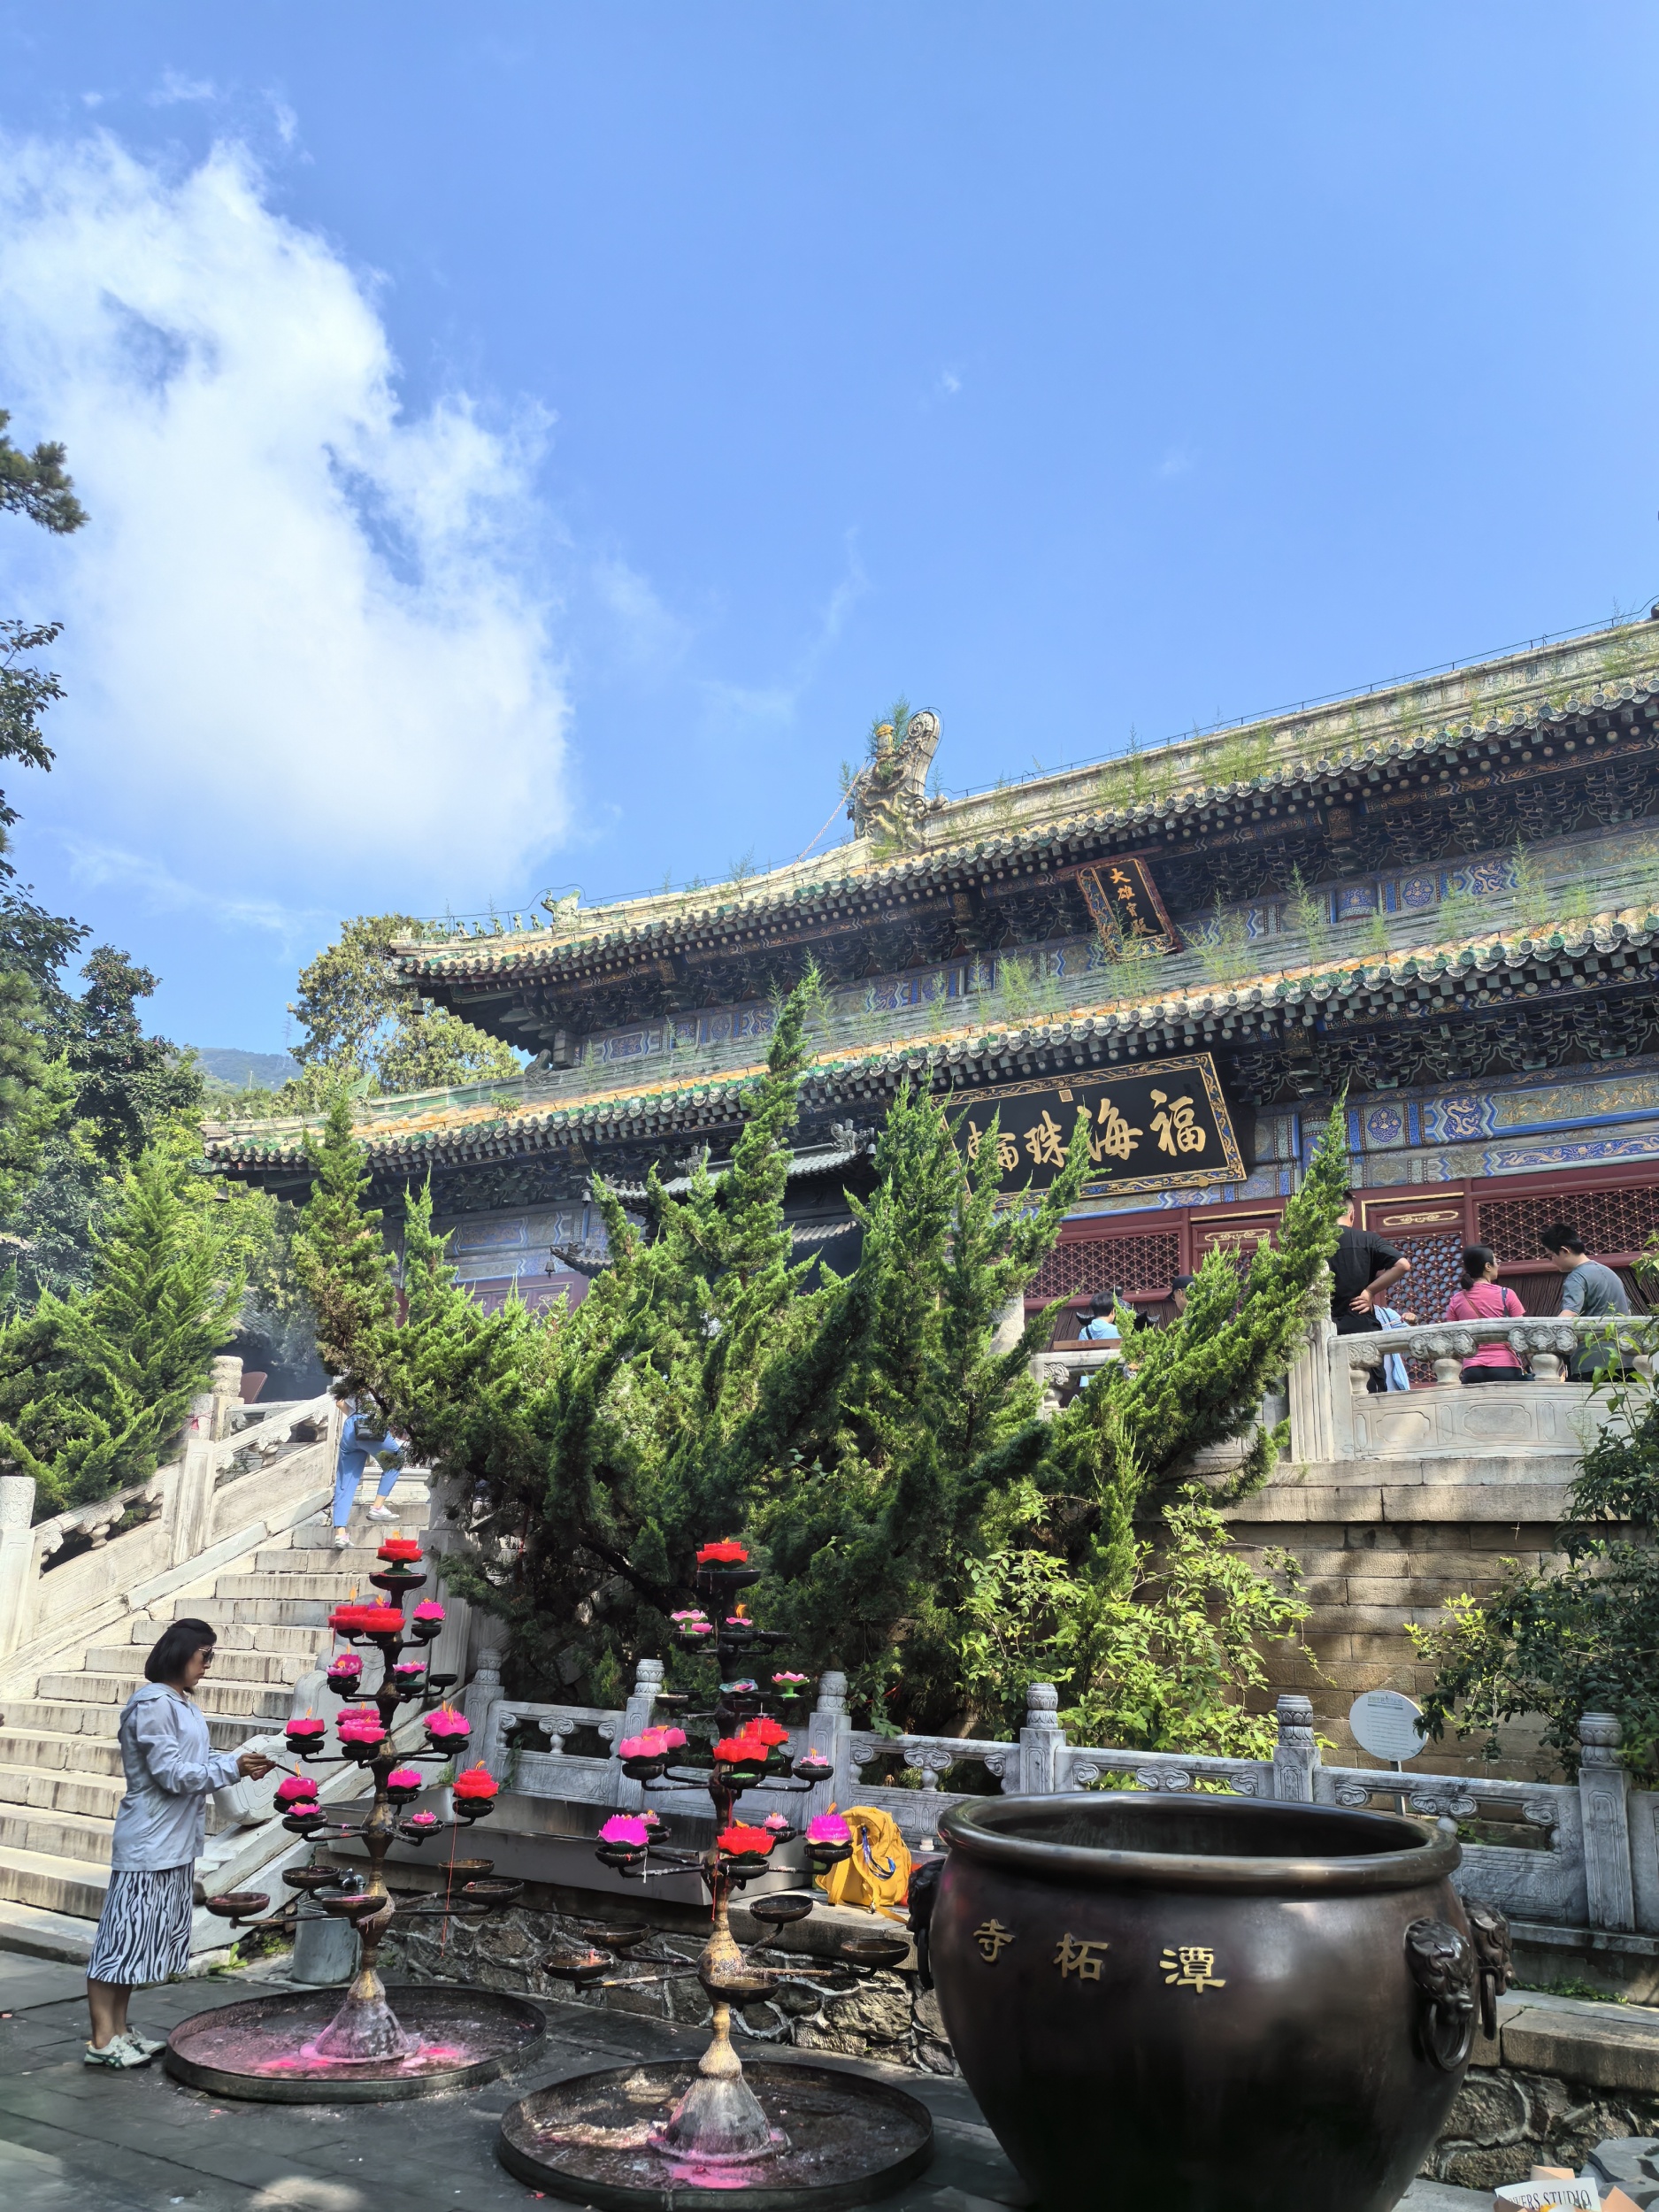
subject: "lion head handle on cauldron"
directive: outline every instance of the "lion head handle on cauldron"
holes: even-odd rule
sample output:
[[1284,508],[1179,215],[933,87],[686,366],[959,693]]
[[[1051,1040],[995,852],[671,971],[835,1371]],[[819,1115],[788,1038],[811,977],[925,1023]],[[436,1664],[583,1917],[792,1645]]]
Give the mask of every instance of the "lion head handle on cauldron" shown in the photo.
[[1425,1916],[1411,1923],[1405,1932],[1406,1957],[1412,1975],[1428,2003],[1420,2034],[1425,2054],[1441,2070],[1453,2071],[1466,2061],[1473,2040],[1477,1971],[1475,1949],[1468,1938],[1447,1922]]
[[1482,2031],[1488,2039],[1496,2038],[1498,2024],[1496,2001],[1510,1985],[1513,1970],[1510,1932],[1507,1918],[1496,1908],[1479,1899],[1464,1898],[1464,1908],[1477,1958]]

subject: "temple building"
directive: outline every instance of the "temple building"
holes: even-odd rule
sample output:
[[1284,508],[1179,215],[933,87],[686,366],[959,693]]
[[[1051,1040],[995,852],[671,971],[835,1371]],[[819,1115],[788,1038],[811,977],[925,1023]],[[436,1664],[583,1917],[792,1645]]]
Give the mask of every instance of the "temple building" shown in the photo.
[[[1364,1220],[1409,1253],[1414,1309],[1439,1319],[1465,1239],[1492,1243],[1529,1311],[1555,1310],[1538,1231],[1564,1215],[1599,1255],[1625,1271],[1659,1219],[1659,1025],[1652,984],[1659,880],[1659,622],[1643,622],[953,801],[925,795],[941,725],[925,713],[882,745],[850,795],[855,837],[829,854],[746,880],[471,928],[434,926],[394,949],[411,989],[534,1056],[516,1080],[364,1102],[359,1124],[382,1200],[429,1176],[460,1273],[485,1300],[579,1295],[603,1248],[589,1194],[595,1173],[633,1193],[653,1162],[671,1184],[705,1148],[717,1165],[735,1138],[782,993],[815,963],[826,989],[789,1189],[797,1246],[843,1268],[857,1249],[844,1192],[865,1187],[880,1119],[901,1083],[929,1085],[964,1112],[964,1141],[976,1145],[995,1112],[1008,1190],[1048,1179],[1081,1106],[1089,1112],[1094,1173],[1032,1297],[1084,1299],[1106,1286],[1152,1305],[1211,1248],[1247,1248],[1265,1237],[1339,1094]],[[303,1180],[300,1125],[281,1121],[213,1128],[209,1150],[231,1173],[290,1189]]]
[[[1117,1290],[1152,1308],[1212,1249],[1245,1253],[1267,1238],[1339,1098],[1361,1217],[1411,1260],[1402,1306],[1440,1323],[1467,1240],[1491,1244],[1530,1316],[1557,1313],[1562,1279],[1542,1254],[1540,1232],[1564,1218],[1626,1279],[1659,1215],[1659,609],[1654,618],[950,802],[926,794],[940,723],[928,713],[886,740],[850,793],[855,837],[829,855],[745,881],[582,910],[568,901],[526,926],[426,931],[395,949],[411,989],[534,1056],[515,1080],[363,1103],[358,1125],[381,1201],[428,1177],[459,1273],[483,1300],[579,1298],[603,1256],[591,1179],[636,1193],[652,1163],[672,1185],[705,1148],[717,1169],[740,1130],[781,994],[815,964],[825,989],[787,1193],[797,1250],[844,1271],[858,1250],[846,1192],[867,1189],[881,1119],[900,1085],[927,1085],[961,1112],[964,1145],[995,1140],[1009,1194],[1051,1179],[1081,1106],[1089,1115],[1091,1178],[1027,1303]],[[1272,1481],[1228,1511],[1246,1555],[1296,1555],[1313,1609],[1303,1646],[1273,1654],[1275,1687],[1309,1692],[1321,1726],[1340,1744],[1354,1692],[1432,1680],[1406,1632],[1455,1594],[1490,1591],[1506,1559],[1548,1560],[1582,1444],[1586,1396],[1540,1344],[1528,1381],[1465,1392],[1445,1345],[1425,1344],[1407,1394],[1370,1395],[1342,1338],[1310,1349],[1290,1379],[1290,1447]],[[269,1121],[211,1129],[209,1152],[230,1173],[296,1192],[306,1181],[301,1125]]]

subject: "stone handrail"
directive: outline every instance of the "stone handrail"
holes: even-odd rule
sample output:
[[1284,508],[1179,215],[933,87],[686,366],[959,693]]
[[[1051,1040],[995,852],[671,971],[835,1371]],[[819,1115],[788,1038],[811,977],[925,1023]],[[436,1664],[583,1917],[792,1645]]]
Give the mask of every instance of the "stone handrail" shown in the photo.
[[1560,1380],[1568,1357],[1585,1343],[1606,1344],[1615,1340],[1630,1348],[1632,1364],[1642,1363],[1648,1324],[1645,1317],[1561,1317],[1448,1322],[1333,1336],[1333,1359],[1348,1368],[1350,1388],[1364,1390],[1367,1375],[1392,1354],[1433,1363],[1437,1385],[1461,1381],[1462,1363],[1484,1346],[1502,1344],[1527,1365],[1536,1380]]
[[[336,1409],[326,1394],[273,1414],[268,1440],[278,1447],[257,1471],[234,1464],[247,1439],[227,1440],[203,1433],[187,1434],[180,1458],[156,1470],[145,1481],[31,1525],[36,1486],[33,1477],[0,1474],[0,1659],[8,1670],[50,1656],[58,1643],[92,1633],[130,1610],[141,1609],[314,1510],[332,1476]],[[153,1509],[112,1539],[117,1525],[138,1503]],[[59,1558],[70,1537],[89,1535],[88,1550]]]
[[[1005,1794],[1032,1795],[1117,1787],[1177,1793],[1204,1786],[1257,1801],[1401,1809],[1448,1827],[1476,1819],[1513,1826],[1517,1844],[1464,1841],[1457,1885],[1525,1924],[1659,1935],[1659,1793],[1633,1789],[1618,1752],[1619,1725],[1610,1715],[1586,1714],[1579,1724],[1580,1773],[1574,1784],[1324,1765],[1309,1699],[1294,1693],[1278,1697],[1271,1759],[1071,1744],[1058,1722],[1056,1690],[1046,1682],[1029,1685],[1025,1723],[1014,1740],[882,1734],[849,1726],[843,1676],[826,1673],[808,1725],[790,1735],[795,1756],[809,1744],[829,1761],[833,1773],[803,1798],[752,1793],[754,1816],[778,1809],[796,1823],[833,1802],[887,1810],[912,1845],[933,1840],[944,1809],[975,1797],[939,1788],[939,1780],[958,1760],[980,1760]],[[525,1795],[634,1809],[648,1800],[622,1773],[613,1746],[647,1724],[664,1672],[658,1661],[641,1661],[634,1695],[622,1711],[503,1700],[491,1654],[480,1666],[497,1685],[486,1707],[467,1709],[492,1771]],[[505,1720],[518,1714],[534,1718],[561,1742],[577,1725],[595,1725],[613,1751],[608,1759],[509,1750]],[[897,1753],[919,1783],[910,1788],[865,1784],[861,1770],[884,1753]],[[697,1810],[693,1796],[662,1802]]]

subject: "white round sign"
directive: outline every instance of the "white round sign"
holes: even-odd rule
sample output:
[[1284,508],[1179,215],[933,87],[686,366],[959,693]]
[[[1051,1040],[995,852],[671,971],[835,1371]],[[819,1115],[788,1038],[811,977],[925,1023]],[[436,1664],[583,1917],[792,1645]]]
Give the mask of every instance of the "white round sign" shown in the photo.
[[1362,1694],[1350,1708],[1349,1724],[1356,1740],[1374,1757],[1394,1763],[1417,1757],[1425,1747],[1420,1709],[1410,1699],[1398,1691],[1380,1690]]

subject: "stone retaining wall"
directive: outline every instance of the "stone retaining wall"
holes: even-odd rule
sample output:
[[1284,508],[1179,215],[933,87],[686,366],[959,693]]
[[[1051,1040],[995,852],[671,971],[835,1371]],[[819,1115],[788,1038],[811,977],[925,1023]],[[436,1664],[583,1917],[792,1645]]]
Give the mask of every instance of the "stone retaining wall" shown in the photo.
[[[578,1933],[582,1918],[552,1911],[511,1908],[474,1926],[449,1923],[446,1937],[411,1926],[383,1945],[380,1960],[389,1979],[461,1981],[505,1993],[578,2002],[695,2025],[709,2023],[710,2003],[692,1972],[676,1979],[582,1991],[542,1971],[540,1962],[555,1947],[586,1947]],[[770,1999],[741,2008],[741,2029],[749,2037],[809,2051],[880,2061],[941,2074],[957,2073],[933,1992],[923,1989],[914,1970],[867,1973],[852,1990],[814,1977],[826,1970],[808,1953],[801,1957],[798,1979]],[[705,1941],[702,1934],[676,1932],[656,1935],[651,1947],[695,1962]]]

